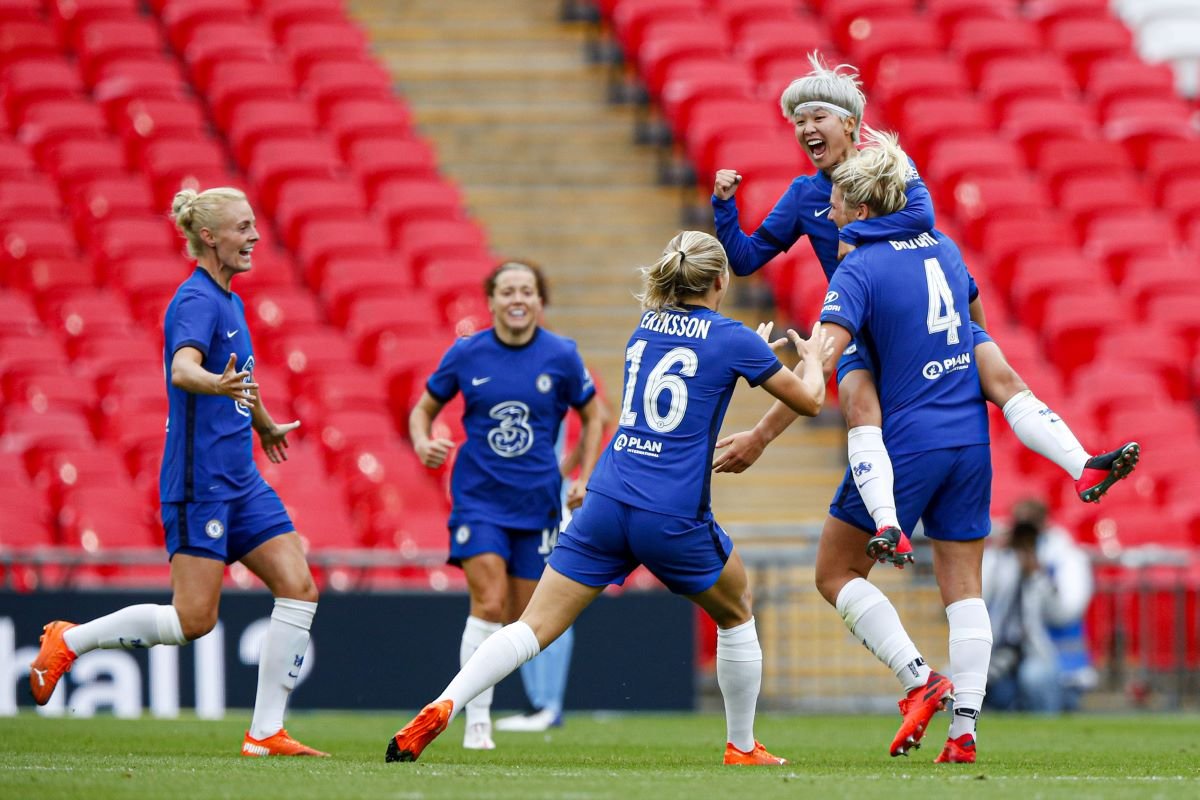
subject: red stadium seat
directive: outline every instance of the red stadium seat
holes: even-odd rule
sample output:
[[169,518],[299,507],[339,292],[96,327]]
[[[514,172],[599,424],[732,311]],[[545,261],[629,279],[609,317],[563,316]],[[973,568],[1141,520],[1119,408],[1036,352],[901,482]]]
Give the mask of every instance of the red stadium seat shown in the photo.
[[740,100],[753,99],[756,95],[756,83],[748,64],[725,58],[710,60],[687,60],[675,63],[667,72],[663,81],[660,103],[664,117],[677,139],[685,136],[691,109],[699,103],[717,99],[728,100]]
[[387,408],[388,398],[387,389],[383,376],[373,370],[353,364],[347,364],[336,374],[309,372],[299,378],[296,411],[303,419],[309,416],[308,410],[320,409],[324,411],[363,410],[373,411]]
[[249,3],[242,0],[175,0],[163,4],[160,13],[160,18],[167,31],[172,46],[178,51],[183,52],[196,37],[196,30],[204,25],[238,23],[245,25],[252,24],[251,8]]
[[315,137],[321,127],[315,113],[307,102],[297,99],[250,99],[237,104],[230,111],[231,121],[227,132],[231,146],[240,164],[248,165],[258,143],[264,140],[292,137]]
[[137,216],[154,213],[157,209],[149,183],[140,176],[128,174],[120,177],[101,177],[76,184],[75,193],[70,199],[70,207],[76,222],[76,227],[81,239],[89,235],[93,225],[108,219],[125,216]]
[[645,41],[637,51],[638,72],[650,98],[659,98],[667,76],[677,64],[690,60],[711,60],[727,57],[730,51],[730,44],[724,30],[715,19],[695,20],[691,24],[681,21],[667,21],[654,25],[653,36]]
[[1147,208],[1128,207],[1124,209],[1119,208],[1093,215],[1084,229],[1082,237],[1084,253],[1090,258],[1106,266],[1110,275],[1119,280],[1124,273],[1124,263],[1130,258],[1139,256],[1146,252],[1147,243],[1152,242],[1165,253],[1174,252],[1177,239],[1174,228],[1169,220]]
[[1099,59],[1125,55],[1130,52],[1132,44],[1132,34],[1120,20],[1110,17],[1088,18],[1068,18],[1052,21],[1045,29],[1046,44],[1060,55],[1075,73],[1080,84],[1084,84],[1091,63]]
[[979,84],[986,63],[997,58],[1039,57],[1044,51],[1041,37],[1036,27],[1028,21],[1015,17],[998,19],[980,18],[964,18],[953,26],[948,42],[951,49],[959,54],[974,83]]
[[1020,57],[997,57],[986,62],[981,69],[979,84],[980,95],[991,103],[998,116],[1002,118],[1007,104],[1015,100],[1033,97],[1047,97],[1053,99],[1074,99],[1078,92],[1073,76],[1059,60],[1051,56],[1037,57],[1027,55]]
[[1079,225],[1083,226],[1098,214],[1111,211],[1120,212],[1149,205],[1149,194],[1133,172],[1120,172],[1107,175],[1080,175],[1062,180],[1059,185],[1055,203]]
[[248,159],[244,167],[253,181],[265,208],[270,212],[274,212],[281,187],[287,182],[297,179],[322,179],[327,181],[339,177],[343,170],[337,151],[327,139],[314,135],[277,136],[272,135],[260,139],[244,156]]
[[90,85],[94,85],[106,62],[111,60],[146,54],[152,56],[162,52],[166,44],[157,25],[152,20],[141,17],[129,17],[124,19],[96,20],[82,28],[77,39],[77,51],[83,78]]
[[767,22],[786,23],[798,18],[807,19],[792,0],[713,0],[713,9],[729,30],[730,34],[736,37],[743,25]]
[[[1063,259],[1074,261],[1079,258],[1074,232],[1066,223],[1054,218],[1029,219],[1021,216],[1001,217],[995,220],[983,219],[976,223],[970,244],[986,257],[988,265],[987,276],[996,287],[1007,295],[1011,287],[1014,272],[1018,270],[1017,262],[1024,258],[1045,259]],[[980,272],[974,267],[977,279]],[[1043,266],[1052,262],[1047,260]]]
[[1200,175],[1200,143],[1194,140],[1168,138],[1157,141],[1146,142],[1143,165],[1147,181],[1152,185],[1156,185],[1173,175]]
[[138,0],[55,0],[48,4],[48,12],[63,41],[73,45],[77,43],[79,31],[95,21],[108,20],[122,20],[139,17],[142,12]]
[[1046,299],[1041,330],[1048,354],[1063,375],[1069,378],[1075,370],[1094,360],[1096,342],[1102,332],[1128,323],[1130,316],[1124,305],[1112,290],[1080,287],[1071,292],[1066,291]]
[[42,216],[57,217],[62,212],[62,203],[56,188],[46,177],[38,174],[31,174],[27,176],[10,178],[0,182],[0,219],[25,218]]
[[7,379],[18,373],[41,372],[57,369],[66,364],[67,360],[65,350],[56,338],[50,337],[41,332],[40,325],[34,333],[14,332],[9,335],[0,336],[0,368]]
[[833,33],[834,42],[841,51],[846,52],[850,50],[854,41],[870,34],[870,25],[873,19],[889,15],[902,18],[911,16],[917,4],[912,0],[824,0],[818,9]]
[[733,135],[747,137],[759,135],[766,136],[786,130],[787,123],[779,117],[769,104],[754,100],[714,100],[695,105],[685,135],[684,146],[688,157],[699,175],[712,174],[716,166],[713,160],[714,150],[718,143]]
[[888,120],[896,121],[901,117],[904,106],[912,99],[931,96],[948,97],[966,97],[970,92],[969,78],[960,60],[945,54],[925,55],[889,54],[881,57],[872,91],[871,102],[881,104]]
[[1057,139],[1077,140],[1098,138],[1098,128],[1093,109],[1079,101],[1039,97],[1024,99],[1015,99],[1006,106],[1001,125],[1001,131],[1029,154],[1033,155],[1048,142]]
[[924,6],[926,11],[938,24],[944,35],[948,37],[959,22],[969,19],[1009,20],[1019,15],[1020,0],[926,0]]
[[367,202],[364,194],[357,182],[345,179],[301,177],[281,182],[275,208],[274,219],[286,243],[295,244],[303,227],[312,222],[324,220],[343,219],[353,220],[363,218],[367,212]]
[[26,453],[33,448],[70,448],[85,449],[91,447],[94,441],[87,419],[79,412],[63,410],[49,410],[40,413],[30,408],[17,406],[4,409],[0,424],[0,449],[10,452]]
[[406,294],[389,297],[363,297],[353,303],[347,310],[347,317],[342,321],[347,327],[347,335],[352,338],[361,357],[374,360],[381,349],[389,346],[385,339],[392,337],[406,338],[438,330],[444,326],[438,308],[430,299],[417,289]]
[[108,129],[102,113],[98,107],[86,100],[54,99],[32,102],[26,106],[19,121],[18,139],[30,147],[37,159],[43,150],[67,139],[105,139],[108,135]]
[[1024,172],[1021,153],[1013,144],[991,135],[980,133],[968,133],[961,136],[946,136],[939,139],[930,146],[928,154],[928,164],[923,171],[930,184],[944,200],[938,204],[945,207],[953,196],[957,182],[965,176],[980,175],[1019,176]]
[[391,136],[410,130],[411,117],[407,108],[397,100],[366,100],[351,98],[344,101],[331,104],[325,108],[322,123],[333,137],[342,152],[347,152],[357,140]]
[[106,487],[76,489],[69,494],[58,516],[64,544],[77,546],[89,553],[100,553],[110,549],[132,547],[162,547],[162,536],[155,514],[142,493],[132,487],[121,490]]
[[421,178],[436,177],[438,173],[436,158],[432,147],[423,140],[410,138],[404,131],[391,136],[364,136],[351,141],[341,151],[346,162],[362,183],[369,196],[373,194],[378,183],[389,178]]
[[0,5],[0,22],[40,22],[42,19],[44,3],[40,0],[1,0]]
[[[1121,273],[1113,277],[1122,296],[1139,312],[1144,311],[1148,303],[1156,298],[1169,296],[1173,293],[1195,295],[1200,293],[1200,273],[1195,270],[1193,262],[1181,256],[1145,254],[1131,257],[1123,263]],[[1157,245],[1148,249],[1152,251],[1158,249]]]
[[[1127,331],[1101,336],[1096,345],[1097,360],[1115,363],[1123,363],[1153,370],[1160,375],[1170,398],[1178,402],[1190,401],[1189,348],[1183,336],[1177,333],[1169,325],[1152,323],[1138,328],[1138,338],[1130,337]],[[1200,419],[1191,408],[1185,408],[1195,430]],[[1146,341],[1153,342],[1153,347],[1145,347]]]
[[99,394],[99,410],[104,417],[109,418],[121,414],[151,410],[159,411],[165,420],[167,411],[166,378],[164,374],[150,370],[136,372],[118,371],[100,375],[96,381]]
[[142,216],[111,219],[97,223],[90,236],[89,249],[94,257],[111,261],[124,258],[152,254],[178,254],[182,248],[182,241],[172,223],[159,215],[147,214]]
[[11,63],[30,58],[61,56],[58,40],[52,28],[42,20],[10,20],[0,19],[0,68]]
[[81,182],[106,177],[116,177],[126,174],[125,150],[116,138],[90,139],[69,139],[42,150],[42,165],[62,186],[69,187]]
[[828,44],[823,27],[811,18],[793,15],[789,18],[749,22],[739,27],[732,51],[744,62],[757,69],[764,63],[775,57],[828,49]]
[[111,489],[119,493],[133,487],[132,479],[121,456],[110,448],[97,447],[81,450],[35,449],[27,453],[26,460],[37,484],[46,490],[53,506],[57,508],[74,492],[83,489]]
[[95,388],[87,381],[62,366],[41,372],[17,373],[9,376],[5,383],[5,400],[15,406],[22,405],[40,413],[50,410],[67,411],[87,415],[94,411],[97,403]]
[[1086,93],[1098,106],[1102,114],[1109,104],[1117,100],[1143,98],[1171,98],[1175,96],[1174,79],[1170,67],[1165,64],[1150,64],[1142,61],[1133,53],[1128,55],[1096,60],[1090,64],[1087,73],[1085,87]]
[[226,63],[216,63],[211,71],[206,97],[213,112],[214,119],[220,128],[228,130],[234,110],[240,102],[251,100],[290,99],[296,96],[296,86],[291,71],[281,64],[268,62],[244,62],[233,61]]
[[625,0],[617,4],[612,17],[612,23],[616,38],[620,45],[627,61],[632,62],[641,49],[643,31],[646,27],[660,21],[682,21],[703,19],[705,10],[703,0]]
[[1062,181],[1073,177],[1127,170],[1132,169],[1132,162],[1123,148],[1116,143],[1103,141],[1090,141],[1085,143],[1070,139],[1057,139],[1041,143],[1036,151],[1032,166],[1048,184],[1054,192]]
[[1045,319],[1044,310],[1049,300],[1054,296],[1071,293],[1076,287],[1088,287],[1104,277],[1096,266],[1081,257],[1069,259],[1056,255],[1028,255],[1014,259],[1012,276],[1008,286],[1008,292],[1012,307],[1019,311],[1021,320],[1036,330],[1042,327]]
[[33,305],[26,293],[11,290],[6,280],[4,284],[0,289],[0,337],[19,336],[32,336],[41,330],[41,324]]
[[[960,136],[971,133],[990,134],[994,129],[994,121],[990,108],[980,101],[963,96],[950,96],[944,97],[915,95],[906,103],[895,123],[901,135],[901,140],[906,150],[918,165],[928,164],[928,147],[939,138],[948,135]],[[948,119],[955,119],[953,127],[946,124]]]
[[41,57],[17,61],[4,68],[2,82],[4,107],[10,118],[22,117],[23,108],[30,102],[48,99],[79,99],[85,95],[84,85],[73,65],[62,58]]
[[338,329],[329,326],[307,332],[280,336],[277,344],[268,351],[271,360],[284,366],[292,373],[299,375],[312,371],[321,372],[339,369],[341,365],[356,362],[353,349],[344,334]]
[[174,100],[158,98],[135,98],[117,109],[117,116],[112,125],[121,135],[131,153],[138,153],[149,142],[163,137],[186,136],[203,136],[208,130],[202,106],[192,100]]
[[78,256],[73,234],[65,223],[49,219],[15,219],[0,222],[0,267],[7,263],[28,264],[40,258],[72,259]]
[[379,64],[366,60],[340,61],[322,60],[313,63],[306,73],[301,93],[312,101],[320,117],[326,116],[331,105],[347,99],[386,100],[395,98],[390,75]]
[[256,287],[252,292],[243,286],[246,318],[254,334],[268,336],[281,331],[298,332],[319,329],[325,327],[324,316],[313,295],[304,288],[297,286]]
[[455,256],[488,257],[485,233],[476,223],[464,220],[457,221],[441,220],[415,220],[394,231],[397,236],[394,244],[402,262],[409,265],[418,282],[422,281],[426,265],[431,259]]
[[934,55],[944,52],[942,34],[935,24],[924,16],[902,16],[894,17],[865,15],[854,20],[847,30],[849,37],[847,49],[864,78],[869,82],[873,81],[881,59],[888,55]]
[[277,60],[276,48],[269,35],[259,25],[236,22],[213,22],[198,26],[193,30],[191,40],[183,51],[183,57],[195,84],[203,92],[207,91],[212,72],[218,64],[227,63],[233,58],[241,62],[271,63]]
[[357,257],[385,257],[388,250],[388,242],[381,225],[367,218],[357,222],[341,220],[323,221],[313,221],[299,230],[296,251],[306,275],[323,275],[326,261],[332,258]]
[[353,410],[331,412],[324,416],[323,424],[318,432],[319,442],[325,451],[327,459],[330,463],[344,453],[352,452],[364,446],[375,447],[399,441],[394,428],[391,415],[382,409],[375,411]]
[[392,260],[384,258],[349,258],[331,260],[318,288],[325,303],[332,321],[346,320],[348,306],[362,297],[386,295],[393,296],[403,294],[414,287],[413,278],[406,269],[398,268]]
[[0,180],[5,180],[10,177],[25,177],[36,170],[35,164],[29,152],[26,148],[4,136],[0,136]]
[[285,31],[292,25],[312,22],[331,23],[345,22],[347,16],[343,0],[264,0],[259,6],[259,13],[268,24],[275,36],[281,40]]
[[383,218],[390,231],[399,228],[415,220],[462,220],[465,216],[463,195],[455,185],[444,180],[426,180],[416,179],[404,180],[394,179],[379,184],[372,203],[373,212]]
[[[0,550],[31,551],[55,545],[55,533],[52,513],[44,496],[24,485],[13,485],[6,482],[0,484]],[[37,577],[22,579],[16,569],[3,576],[19,588],[22,580],[28,580],[28,588],[37,588]]]

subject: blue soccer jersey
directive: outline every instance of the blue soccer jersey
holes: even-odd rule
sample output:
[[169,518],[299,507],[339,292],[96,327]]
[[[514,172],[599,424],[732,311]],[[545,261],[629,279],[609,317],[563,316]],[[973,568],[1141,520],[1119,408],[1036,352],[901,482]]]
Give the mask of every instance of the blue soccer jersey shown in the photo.
[[167,436],[160,478],[160,501],[165,502],[217,501],[238,497],[256,486],[261,479],[253,458],[253,442],[250,411],[227,396],[194,394],[170,385],[171,364],[177,349],[192,346],[204,355],[202,366],[211,373],[223,374],[231,354],[237,353],[238,371],[254,371],[254,354],[241,298],[221,288],[205,270],[197,268],[176,292],[165,313],[164,367],[169,405]]
[[846,256],[831,282],[820,319],[847,328],[873,366],[880,397],[885,444],[893,455],[988,443],[987,418],[973,353],[974,341],[968,310],[970,280],[957,245],[936,229],[911,239],[878,242],[865,245]]
[[[718,238],[726,251],[733,271],[738,275],[750,275],[780,253],[788,251],[801,237],[807,235],[827,278],[831,279],[838,266],[839,229],[829,218],[832,183],[822,171],[794,180],[756,231],[748,236],[741,230],[735,199],[721,200],[713,195],[712,202]],[[906,240],[934,228],[934,214],[931,198],[916,168],[912,166],[906,190],[907,203],[905,208],[893,214],[852,223],[841,231],[840,238],[852,244],[898,238]]]
[[561,481],[555,445],[561,423],[570,408],[582,408],[596,391],[573,341],[539,327],[530,343],[516,347],[501,343],[492,328],[454,342],[425,386],[430,395],[444,404],[461,391],[465,404],[463,421],[468,439],[459,448],[452,475],[452,509],[449,525],[485,521],[503,527],[534,530],[558,526],[561,509]]
[[645,312],[627,344],[622,411],[618,420],[619,430],[606,448],[590,480],[588,489],[641,509],[696,519],[710,511],[710,480],[713,449],[738,377],[743,377],[754,387],[771,377],[782,366],[767,344],[748,327],[706,308],[690,306],[679,312]]

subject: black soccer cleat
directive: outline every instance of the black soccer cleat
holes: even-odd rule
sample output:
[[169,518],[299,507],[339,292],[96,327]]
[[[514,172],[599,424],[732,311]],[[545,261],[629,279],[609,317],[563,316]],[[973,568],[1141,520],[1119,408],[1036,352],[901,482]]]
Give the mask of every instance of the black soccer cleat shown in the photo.
[[910,540],[898,527],[888,526],[878,530],[874,536],[868,541],[866,552],[869,557],[879,563],[890,563],[900,569],[906,565],[914,562],[914,557]]
[[1092,457],[1086,462],[1083,473],[1075,483],[1079,498],[1085,502],[1099,502],[1111,486],[1131,474],[1140,458],[1140,445],[1136,442],[1130,442],[1112,451]]

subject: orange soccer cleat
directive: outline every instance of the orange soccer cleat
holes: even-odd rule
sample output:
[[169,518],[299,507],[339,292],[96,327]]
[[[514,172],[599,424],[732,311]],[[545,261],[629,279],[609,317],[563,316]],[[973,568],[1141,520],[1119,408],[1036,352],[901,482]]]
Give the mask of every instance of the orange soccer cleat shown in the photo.
[[748,752],[741,751],[731,743],[727,743],[724,755],[724,764],[738,766],[777,766],[789,764],[788,760],[769,753],[762,744],[755,740],[753,749]]
[[247,757],[293,756],[329,757],[329,754],[307,746],[291,737],[285,729],[281,729],[276,733],[262,740],[255,739],[251,736],[249,731],[246,732],[242,746],[241,755]]
[[937,672],[931,672],[926,684],[909,691],[906,697],[899,701],[898,705],[904,719],[891,745],[890,754],[894,757],[907,754],[910,749],[918,748],[930,720],[936,712],[945,708],[948,700],[953,699],[953,686],[949,679]]
[[66,631],[76,626],[76,624],[60,620],[49,623],[42,628],[44,632],[40,638],[41,645],[38,655],[31,665],[29,676],[31,694],[38,705],[45,705],[51,697],[57,684],[63,675],[70,670],[77,656],[65,643],[63,635]]
[[976,759],[976,744],[972,734],[966,733],[955,739],[948,739],[942,752],[934,761],[934,763],[974,763]]
[[386,751],[386,762],[408,762],[416,760],[428,744],[444,731],[449,723],[453,708],[453,701],[448,699],[426,705],[412,720],[392,737]]
[[1087,461],[1082,475],[1076,482],[1076,491],[1083,502],[1099,502],[1111,486],[1131,474],[1140,457],[1140,445],[1135,442],[1130,442],[1112,451],[1092,457]]

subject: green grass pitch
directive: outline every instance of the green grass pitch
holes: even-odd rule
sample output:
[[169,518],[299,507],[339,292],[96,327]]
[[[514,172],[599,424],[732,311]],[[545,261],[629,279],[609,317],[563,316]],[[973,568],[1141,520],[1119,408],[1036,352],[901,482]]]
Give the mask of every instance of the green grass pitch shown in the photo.
[[899,717],[760,715],[757,733],[770,750],[793,761],[782,768],[726,768],[721,765],[724,725],[719,715],[572,715],[564,727],[546,734],[497,734],[495,752],[463,751],[461,718],[414,763],[386,764],[382,758],[388,738],[410,714],[295,714],[288,727],[300,740],[335,754],[331,759],[244,759],[237,755],[247,715],[234,712],[224,722],[96,719],[44,719],[30,713],[0,720],[0,798],[42,800],[61,798],[175,798],[179,800],[307,798],[486,798],[590,800],[597,798],[671,800],[840,798],[972,798],[1057,798],[1200,797],[1200,718],[1191,715],[1042,717],[985,715],[980,735],[981,761],[974,765],[933,765],[945,736],[945,715],[938,716],[923,748],[908,758],[890,759],[886,752]]

